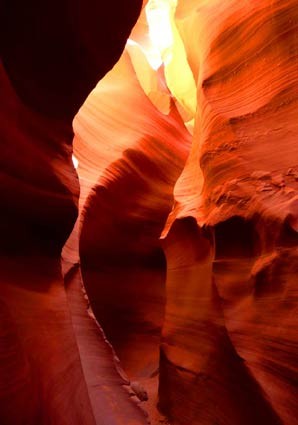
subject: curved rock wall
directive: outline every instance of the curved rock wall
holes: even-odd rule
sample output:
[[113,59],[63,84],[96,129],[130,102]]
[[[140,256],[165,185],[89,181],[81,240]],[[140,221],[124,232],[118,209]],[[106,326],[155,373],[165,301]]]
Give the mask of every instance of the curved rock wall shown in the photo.
[[[174,33],[172,51],[162,52],[164,64],[157,70],[149,66],[142,49],[149,46],[148,29],[144,8],[120,61],[107,73],[118,60],[141,7],[140,2],[67,1],[23,2],[5,0],[1,6],[1,94],[1,196],[0,387],[0,422],[6,425],[145,424],[147,418],[132,399],[142,398],[154,424],[166,419],[153,415],[158,378],[158,409],[175,425],[296,425],[297,421],[297,310],[298,150],[297,146],[298,8],[297,0],[226,0],[180,0],[167,3],[169,23]],[[74,152],[78,162],[79,182],[72,163],[72,118],[100,78],[98,83],[74,119]],[[81,190],[78,221],[65,246],[77,215],[79,183]],[[60,253],[63,246],[63,276],[60,265]],[[129,377],[122,372],[117,355]],[[83,282],[88,296],[82,292]]]
[[[106,423],[104,417],[110,410],[94,413],[90,403],[87,378],[83,372],[60,265],[60,252],[76,220],[79,189],[78,179],[71,160],[73,131],[72,118],[90,91],[118,59],[141,7],[141,1],[124,2],[84,1],[34,1],[21,2],[8,0],[1,3],[0,49],[2,62],[0,71],[1,103],[0,109],[1,123],[0,137],[1,141],[1,226],[1,281],[0,300],[1,308],[0,335],[0,423],[6,425],[26,424],[30,425],[53,424],[57,425]],[[137,413],[130,423],[142,423],[144,416]],[[85,349],[92,353],[92,347],[85,342]]]
[[122,365],[131,379],[148,379],[157,375],[159,357],[160,333],[164,315],[165,293],[165,260],[159,241],[159,237],[173,202],[173,187],[184,165],[190,143],[190,136],[172,102],[168,113],[161,112],[146,95],[138,79],[134,64],[126,51],[115,67],[98,85],[88,98],[76,117],[74,124],[76,135],[74,147],[79,163],[78,170],[83,191],[81,199],[82,205],[80,240],[80,253],[83,281],[94,313],[120,359]]
[[[187,52],[190,65],[197,79],[198,105],[192,150],[186,166],[175,188],[176,206],[169,218],[164,234],[168,267],[166,316],[163,331],[160,370],[160,406],[176,424],[252,424],[297,423],[297,316],[297,292],[295,283],[297,274],[297,142],[297,99],[298,6],[296,1],[228,2],[189,1],[178,3],[176,18]],[[193,217],[192,231],[182,218]],[[207,245],[202,235],[213,234]],[[189,250],[192,255],[184,256]]]

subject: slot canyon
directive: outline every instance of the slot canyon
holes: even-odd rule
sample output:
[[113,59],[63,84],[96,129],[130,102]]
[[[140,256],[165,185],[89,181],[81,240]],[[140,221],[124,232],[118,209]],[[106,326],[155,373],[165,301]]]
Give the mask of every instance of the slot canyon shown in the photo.
[[0,425],[298,425],[298,0],[2,0],[0,8],[1,25],[0,184],[1,207],[0,280]]

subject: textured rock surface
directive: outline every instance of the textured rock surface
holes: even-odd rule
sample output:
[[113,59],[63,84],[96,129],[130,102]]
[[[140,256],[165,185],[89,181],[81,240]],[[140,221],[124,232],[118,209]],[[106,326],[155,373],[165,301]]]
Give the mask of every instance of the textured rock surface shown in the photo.
[[[165,294],[165,259],[158,239],[173,202],[173,187],[183,167],[190,146],[190,137],[173,103],[168,116],[161,112],[147,97],[141,86],[129,55],[126,51],[118,63],[91,94],[76,117],[74,124],[76,135],[74,144],[75,154],[79,161],[79,172],[83,193],[81,199],[83,205],[80,239],[80,254],[83,280],[95,315],[120,358],[121,363],[131,379],[148,378],[155,374],[158,368],[160,335],[164,312]],[[126,105],[120,110],[119,105]]]
[[37,425],[45,423],[61,424],[72,423],[95,424],[75,339],[59,263],[56,259],[38,256],[26,258],[20,256],[16,259],[1,256],[1,292],[0,296],[1,310],[0,330],[1,334],[0,401],[0,413],[1,423],[7,425],[21,424],[25,423]]
[[[84,295],[79,264],[73,265],[64,261],[64,266],[69,266],[68,270],[64,269],[66,273],[64,278],[66,286],[66,291],[71,313],[72,322],[80,356],[82,367],[86,382],[89,397],[96,423],[100,424],[123,425],[141,425],[147,423],[145,415],[139,408],[136,403],[132,403],[128,393],[129,381],[122,369],[112,347],[106,339],[104,334],[95,319],[86,299],[86,295]],[[88,308],[88,314],[85,313]]]
[[[60,252],[76,220],[79,189],[77,176],[71,162],[72,144],[72,118],[90,91],[118,59],[141,6],[139,1],[126,2],[80,1],[48,1],[40,2],[32,0],[27,2],[5,1],[1,3],[1,61],[0,78],[1,104],[0,108],[1,178],[0,194],[1,200],[1,227],[0,350],[0,422],[5,425],[39,425],[46,424],[65,425],[106,423],[105,414],[109,417],[111,402],[105,404],[105,411],[93,410],[89,392],[90,377],[81,366],[81,353],[78,349],[75,330],[60,268]],[[140,424],[145,422],[144,416],[133,407],[129,420],[121,418],[108,423]],[[92,345],[84,340],[84,356],[92,355]],[[113,361],[110,355],[106,360],[107,369],[113,369]],[[106,398],[116,400],[118,396],[114,393]],[[88,333],[88,324],[82,320],[82,325]],[[106,389],[103,385],[98,391],[103,393]],[[120,394],[122,390],[120,380],[118,386]]]
[[[162,33],[157,41],[164,64],[157,71],[148,63],[144,51],[151,48],[144,8],[118,63],[107,73],[119,58],[140,8],[140,2],[62,1],[47,2],[6,0],[2,3],[0,87],[4,97],[0,107],[1,127],[1,195],[0,388],[0,423],[6,425],[80,424],[139,425],[148,422],[140,405],[147,409],[152,425],[164,422],[174,425],[298,425],[298,324],[297,313],[298,237],[298,150],[297,146],[298,56],[298,5],[296,0],[225,0],[186,0],[150,2],[152,8],[160,4],[172,34],[173,45],[165,45]],[[72,164],[72,118],[100,78],[100,82],[92,91],[74,119],[74,153],[78,160],[79,182]],[[77,214],[79,183],[81,190],[78,220],[66,244]],[[158,387],[158,407],[167,418],[161,418],[154,409]],[[61,271],[60,253],[63,246]]]
[[[178,424],[258,424],[297,423],[297,290],[297,180],[297,131],[298,30],[297,23],[298,9],[296,1],[220,2],[179,2],[176,16],[192,69],[197,79],[198,105],[192,150],[186,166],[175,188],[176,206],[168,221],[164,235],[171,229],[165,241],[168,266],[166,317],[163,332],[160,372],[160,407]],[[193,216],[194,222],[176,220]]]
[[[167,91],[152,95],[158,85],[132,46],[91,95],[76,118],[76,148],[83,191],[82,229],[80,245],[84,280],[94,312],[130,376],[147,379],[150,372],[154,373],[158,356],[159,328],[163,322],[159,377],[159,407],[174,424],[296,424],[297,372],[297,296],[294,283],[297,275],[297,147],[295,143],[297,132],[296,113],[297,91],[297,5],[293,2],[226,2],[178,1],[175,19],[197,87],[197,107],[192,148],[185,167],[174,189],[175,204],[163,232],[167,269],[167,281],[164,289],[165,267],[157,239],[171,202],[172,187],[179,173],[178,169],[164,186],[159,177],[159,166],[170,177],[169,162],[163,159],[163,148],[172,140],[171,155],[185,160],[178,147],[175,121],[182,122],[178,114],[168,114]],[[143,32],[148,30],[143,13],[132,34],[135,40],[147,44]],[[175,69],[167,68],[165,79],[171,92],[177,93]],[[164,141],[165,128],[171,133]],[[185,112],[178,108],[185,120]]]

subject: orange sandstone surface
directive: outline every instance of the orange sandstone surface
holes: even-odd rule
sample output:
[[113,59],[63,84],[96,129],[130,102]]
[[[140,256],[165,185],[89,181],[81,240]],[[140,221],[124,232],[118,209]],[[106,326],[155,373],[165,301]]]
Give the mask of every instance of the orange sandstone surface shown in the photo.
[[296,0],[183,0],[115,1],[30,1],[22,3],[4,0],[1,30],[1,175],[0,408],[0,425],[143,425],[298,425],[298,142],[298,4]]

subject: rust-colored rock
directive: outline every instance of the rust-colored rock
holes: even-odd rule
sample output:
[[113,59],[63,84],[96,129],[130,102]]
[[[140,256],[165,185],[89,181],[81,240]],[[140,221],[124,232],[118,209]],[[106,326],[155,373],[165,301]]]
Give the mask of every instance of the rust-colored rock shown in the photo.
[[[297,182],[295,178],[298,157],[296,140],[297,132],[297,51],[297,3],[293,1],[279,2],[216,2],[180,2],[176,13],[178,25],[184,40],[192,70],[197,77],[198,105],[192,150],[186,166],[175,188],[176,207],[169,218],[165,231],[168,269],[167,292],[168,305],[163,332],[160,385],[160,407],[178,424],[252,424],[297,423],[297,321],[296,312],[297,246],[298,239],[295,227],[297,212]],[[210,246],[202,256],[202,232],[213,235],[210,239]],[[192,232],[184,221],[174,221],[188,217],[194,217]],[[182,293],[178,292],[183,277],[188,282]],[[192,252],[181,265],[181,253]],[[208,275],[200,269],[204,267],[209,254]]]
[[19,3],[13,0],[2,4],[0,85],[3,99],[1,106],[1,246],[0,337],[0,423],[6,425],[68,425],[85,424],[132,425],[168,423],[175,425],[298,425],[298,325],[297,318],[298,234],[298,150],[297,146],[298,56],[298,5],[296,0],[229,1],[211,0],[153,0],[141,2],[63,1]]
[[[130,58],[126,51],[116,66],[98,85],[88,98],[75,119],[76,138],[74,143],[75,153],[79,163],[78,171],[84,191],[90,190],[83,208],[80,241],[80,254],[83,280],[94,313],[115,350],[130,379],[141,380],[153,378],[158,370],[160,335],[164,315],[165,297],[165,258],[159,242],[159,237],[173,202],[173,187],[184,165],[190,143],[190,136],[173,103],[168,115],[160,111],[146,96],[138,80]],[[119,110],[119,105],[127,105],[123,110]]]
[[[0,113],[1,121],[1,184],[0,188],[1,208],[1,251],[0,263],[1,273],[0,296],[1,311],[0,328],[0,423],[4,425],[39,425],[46,424],[65,425],[105,423],[105,411],[109,415],[110,404],[99,412],[94,410],[89,395],[90,378],[81,364],[82,360],[77,344],[77,333],[74,326],[61,272],[60,252],[76,220],[79,183],[71,160],[73,135],[72,118],[90,91],[118,59],[141,7],[140,1],[125,2],[81,1],[39,1],[29,0],[28,2],[4,1],[1,5],[1,60],[0,79],[1,101]],[[133,408],[131,416],[108,423],[136,424],[145,423],[144,415]],[[107,356],[106,367],[114,369],[113,356]],[[85,340],[84,349],[92,356],[92,344]],[[87,310],[82,308],[82,316],[87,316]],[[88,322],[82,321],[85,327],[88,333]],[[120,381],[116,389],[122,390]],[[130,407],[128,394],[125,400]]]

